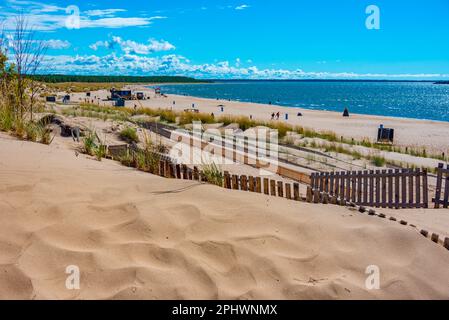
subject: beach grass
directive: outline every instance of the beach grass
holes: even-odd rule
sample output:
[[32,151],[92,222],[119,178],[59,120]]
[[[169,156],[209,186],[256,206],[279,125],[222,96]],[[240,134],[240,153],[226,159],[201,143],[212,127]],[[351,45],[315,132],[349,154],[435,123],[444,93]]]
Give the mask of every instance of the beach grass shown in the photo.
[[137,143],[139,142],[139,138],[137,134],[137,130],[135,128],[127,127],[126,127],[119,133],[120,138],[128,143]]
[[[113,107],[105,107],[89,104],[81,104],[79,108],[65,109],[62,114],[77,116],[82,116],[120,121],[126,121],[135,122],[130,118],[134,115],[146,115],[152,117],[159,117],[160,121],[180,126],[192,123],[194,121],[199,121],[204,124],[222,123],[225,126],[236,123],[242,131],[259,126],[267,127],[274,130],[278,130],[278,136],[281,140],[290,132],[298,134],[305,138],[315,138],[325,140],[333,143],[337,143],[345,144],[349,146],[360,146],[387,152],[392,152],[411,155],[411,156],[436,159],[443,161],[448,161],[449,157],[443,153],[430,153],[424,148],[403,147],[385,144],[379,144],[366,138],[361,140],[350,139],[342,136],[338,137],[337,133],[330,131],[318,131],[310,128],[299,126],[293,126],[284,122],[272,121],[262,121],[251,119],[246,116],[222,115],[224,116],[215,117],[210,114],[168,110],[169,109],[158,109],[144,108],[133,110],[127,108]],[[345,149],[327,146],[335,152],[349,154]],[[359,158],[360,154],[351,150],[350,153],[355,158]],[[312,142],[310,147],[315,148],[320,146],[316,143]]]

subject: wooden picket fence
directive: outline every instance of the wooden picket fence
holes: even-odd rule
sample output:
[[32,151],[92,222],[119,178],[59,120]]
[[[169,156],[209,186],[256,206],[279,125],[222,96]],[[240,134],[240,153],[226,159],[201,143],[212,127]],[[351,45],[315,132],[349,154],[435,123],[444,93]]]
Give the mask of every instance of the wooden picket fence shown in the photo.
[[311,173],[311,189],[326,193],[330,196],[335,196],[346,201],[359,205],[387,208],[428,208],[428,183],[427,170],[423,169],[411,169],[393,170],[380,170],[320,173]]
[[[435,198],[434,197],[433,201],[435,204],[435,208],[440,208],[440,204],[444,208],[448,208],[449,206],[449,166],[448,164],[446,168],[444,168],[444,164],[440,163],[437,169],[437,181],[436,185]],[[443,189],[443,181],[445,181],[444,186],[444,192]]]
[[243,175],[232,175],[228,172],[225,171],[224,176],[224,188],[229,189],[253,192],[258,193],[262,193],[266,195],[275,196],[297,201],[305,201],[306,199],[301,196],[300,193],[299,183],[285,183],[281,181],[266,178]]

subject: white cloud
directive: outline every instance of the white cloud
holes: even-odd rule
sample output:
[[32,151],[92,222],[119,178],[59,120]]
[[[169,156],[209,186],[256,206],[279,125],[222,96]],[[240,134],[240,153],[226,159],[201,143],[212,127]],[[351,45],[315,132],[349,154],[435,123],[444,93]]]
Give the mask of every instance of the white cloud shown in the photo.
[[116,13],[121,12],[126,12],[126,10],[124,9],[98,9],[96,10],[88,10],[84,12],[85,15],[90,16],[110,16]]
[[53,39],[49,39],[51,40],[43,40],[44,44],[50,49],[66,49],[70,47],[71,45],[71,43],[65,40]]
[[148,40],[148,43],[140,43],[130,40],[123,40],[121,37],[113,36],[110,41],[98,41],[90,45],[89,47],[94,50],[98,50],[100,47],[104,47],[108,49],[113,49],[118,46],[127,54],[142,54],[144,55],[156,52],[175,50],[175,46],[167,41],[163,40],[158,40],[152,39]]
[[49,65],[51,65],[51,70],[46,70],[43,72],[59,73],[69,70],[76,74],[104,74],[119,75],[123,74],[138,75],[146,75],[150,74],[165,75],[179,75],[190,76],[198,78],[211,78],[222,79],[231,78],[254,79],[418,79],[433,79],[440,78],[449,79],[449,74],[394,74],[368,73],[362,74],[351,72],[342,72],[338,73],[305,71],[301,69],[292,70],[284,69],[260,69],[256,66],[244,67],[239,67],[233,66],[227,61],[223,61],[210,64],[193,64],[185,57],[178,55],[167,55],[159,57],[152,57],[133,54],[116,55],[114,52],[105,56],[88,55],[71,57],[69,56],[57,56],[49,57]]
[[236,7],[235,6],[235,10],[243,10],[249,8],[250,8],[250,6],[246,4],[241,4],[243,5],[240,5]]
[[[15,16],[22,12],[27,21],[29,26],[32,26],[34,30],[45,31],[52,31],[66,27],[66,21],[69,16],[66,11],[66,7],[62,7],[50,5],[35,1],[7,0],[8,6],[0,11],[0,20],[5,30],[14,30],[16,22]],[[145,17],[147,16],[125,17],[121,17],[117,14],[127,11],[124,9],[107,9],[99,9],[80,12],[80,28],[111,28],[134,27],[139,27],[148,26],[152,24],[154,20],[167,18],[162,16]]]

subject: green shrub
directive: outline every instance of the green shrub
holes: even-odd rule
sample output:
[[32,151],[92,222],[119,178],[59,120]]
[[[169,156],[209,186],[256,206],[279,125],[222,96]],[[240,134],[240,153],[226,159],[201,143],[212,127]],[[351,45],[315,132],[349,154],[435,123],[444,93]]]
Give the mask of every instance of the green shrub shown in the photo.
[[121,131],[119,136],[120,136],[121,139],[129,143],[133,143],[131,142],[138,143],[139,141],[139,140],[136,129],[129,127],[127,127]]
[[373,156],[371,160],[374,165],[378,167],[382,167],[384,166],[386,161],[384,157],[380,156]]
[[3,131],[8,131],[12,130],[14,122],[14,116],[12,112],[6,108],[2,108],[4,107],[0,108],[0,130]]
[[210,163],[212,164],[203,165],[202,170],[204,176],[207,182],[218,186],[223,186],[223,181],[224,177],[222,172],[215,163]]
[[100,161],[106,156],[107,151],[107,147],[104,145],[100,145],[96,147],[93,152],[99,162]]
[[95,150],[97,147],[96,142],[95,144],[96,138],[96,134],[93,130],[89,130],[83,139],[84,152],[89,155],[93,156],[95,154]]
[[26,139],[31,141],[36,142],[38,139],[40,132],[40,130],[39,125],[33,122],[30,122],[25,125]]

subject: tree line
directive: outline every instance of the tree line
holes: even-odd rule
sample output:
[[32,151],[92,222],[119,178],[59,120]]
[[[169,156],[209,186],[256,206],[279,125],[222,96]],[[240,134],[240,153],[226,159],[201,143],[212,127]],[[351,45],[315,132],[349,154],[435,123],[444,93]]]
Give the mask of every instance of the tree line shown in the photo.
[[59,75],[55,74],[49,75],[38,74],[29,75],[29,78],[39,82],[50,83],[78,82],[89,83],[189,83],[208,82],[206,81],[200,80],[189,77],[179,76],[112,76],[90,75]]

